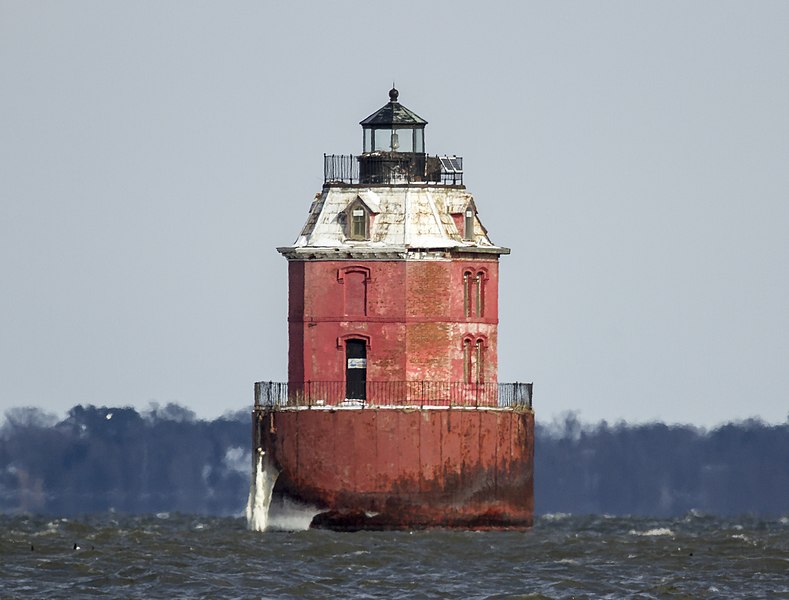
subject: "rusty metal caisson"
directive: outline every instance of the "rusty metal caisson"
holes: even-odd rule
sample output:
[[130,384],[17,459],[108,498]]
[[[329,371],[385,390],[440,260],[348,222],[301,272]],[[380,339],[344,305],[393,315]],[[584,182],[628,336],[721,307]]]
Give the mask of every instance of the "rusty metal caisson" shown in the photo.
[[344,530],[449,527],[476,529],[531,527],[533,511],[533,412],[527,407],[497,408],[452,408],[386,407],[364,408],[327,407],[307,409],[280,407],[259,407],[255,433],[256,444],[272,458],[279,474],[273,493],[273,503],[291,501],[313,506],[321,512],[313,519],[312,526]]

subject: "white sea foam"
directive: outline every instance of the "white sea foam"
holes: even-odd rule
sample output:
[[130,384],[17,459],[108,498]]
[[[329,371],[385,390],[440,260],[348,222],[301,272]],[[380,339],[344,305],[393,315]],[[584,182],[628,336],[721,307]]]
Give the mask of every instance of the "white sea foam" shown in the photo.
[[253,476],[251,479],[249,496],[246,508],[246,514],[248,529],[255,531],[265,531],[268,525],[268,515],[273,488],[279,473],[268,458],[267,454],[259,449]]
[[684,521],[689,522],[695,519],[705,518],[706,514],[699,510],[700,509],[692,508],[685,514]]
[[37,536],[41,536],[50,535],[54,533],[59,531],[60,527],[59,523],[55,521],[51,521],[46,524],[46,528],[45,530],[33,533],[30,535]]
[[651,529],[641,532],[631,529],[628,533],[631,535],[644,536],[650,537],[657,536],[675,536],[674,532],[668,528],[663,527],[661,528],[655,528]]
[[542,515],[542,519],[546,521],[559,521],[564,520],[572,516],[571,514],[567,513],[558,512],[556,513],[549,513]]
[[756,545],[756,542],[746,535],[742,534],[734,534],[730,536],[733,539],[737,539],[745,542],[752,545]]
[[314,506],[295,502],[287,499],[284,499],[271,505],[269,511],[268,528],[272,530],[293,531],[304,531],[308,529],[315,515],[321,510]]

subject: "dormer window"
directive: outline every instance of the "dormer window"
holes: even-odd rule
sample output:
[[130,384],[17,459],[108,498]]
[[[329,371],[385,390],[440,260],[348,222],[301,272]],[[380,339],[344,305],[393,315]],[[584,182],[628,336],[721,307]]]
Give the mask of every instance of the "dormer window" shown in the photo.
[[368,218],[366,212],[363,208],[356,208],[352,210],[351,223],[351,239],[363,240],[368,238]]
[[468,207],[465,211],[464,216],[464,240],[468,241],[472,241],[475,239],[474,232],[474,212],[472,208]]
[[449,212],[457,231],[457,235],[465,242],[475,242],[477,238],[475,228],[475,223],[477,216],[476,208],[472,199],[464,204],[457,204],[449,207]]
[[346,209],[347,237],[351,240],[370,240],[371,211],[359,197]]

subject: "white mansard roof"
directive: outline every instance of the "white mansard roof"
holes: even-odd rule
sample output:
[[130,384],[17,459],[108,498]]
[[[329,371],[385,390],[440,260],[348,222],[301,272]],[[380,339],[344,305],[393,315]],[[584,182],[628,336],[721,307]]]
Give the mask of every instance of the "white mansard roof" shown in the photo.
[[[287,256],[323,250],[329,251],[354,250],[365,252],[387,251],[402,252],[410,250],[449,250],[509,254],[509,249],[497,246],[492,243],[478,217],[472,195],[463,189],[437,186],[379,186],[363,187],[327,186],[314,200],[305,226],[293,246],[277,249]],[[372,213],[368,240],[349,240],[347,223],[349,206],[360,202]],[[474,211],[474,240],[466,240],[455,224],[451,214],[464,215],[467,207]]]

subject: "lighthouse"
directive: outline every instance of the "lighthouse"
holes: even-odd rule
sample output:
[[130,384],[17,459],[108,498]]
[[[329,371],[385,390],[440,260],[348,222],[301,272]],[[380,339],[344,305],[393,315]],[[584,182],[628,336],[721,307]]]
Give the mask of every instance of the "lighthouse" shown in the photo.
[[391,89],[387,103],[362,121],[362,152],[357,155],[324,155],[324,185],[310,206],[307,221],[293,245],[276,249],[288,260],[288,381],[256,383],[253,419],[253,453],[270,474],[272,511],[285,502],[314,507],[312,526],[339,529],[392,529],[421,527],[522,528],[531,526],[533,509],[533,418],[530,383],[499,383],[497,350],[499,258],[511,250],[493,243],[480,218],[476,201],[464,185],[463,159],[455,155],[431,155],[426,152],[425,133],[427,121],[400,103],[398,90]]

